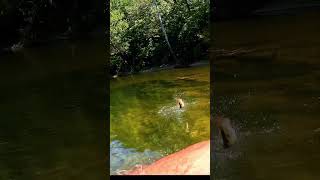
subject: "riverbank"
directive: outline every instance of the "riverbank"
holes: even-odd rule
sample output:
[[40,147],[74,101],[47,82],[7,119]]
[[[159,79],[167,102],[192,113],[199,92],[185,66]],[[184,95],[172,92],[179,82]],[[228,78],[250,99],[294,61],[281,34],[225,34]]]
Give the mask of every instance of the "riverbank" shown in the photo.
[[[123,77],[132,75],[148,73],[153,72],[165,71],[166,70],[176,69],[176,65],[173,65],[166,64],[156,67],[152,67],[148,69],[143,70],[139,72],[131,73],[120,73],[119,75],[115,75],[109,77],[112,79],[115,79],[119,77]],[[195,62],[187,66],[183,67],[179,67],[179,69],[184,68],[189,68],[196,67],[207,66],[209,65],[209,61],[204,60],[202,61]]]
[[267,4],[262,8],[258,9],[253,12],[253,15],[260,15],[258,16],[265,15],[275,15],[290,14],[300,12],[304,12],[312,10],[319,10],[320,8],[320,2],[314,1],[315,0],[305,1],[294,0],[292,1],[275,1]]
[[[0,47],[0,57],[6,55],[15,54],[21,52],[26,48],[36,48],[45,46],[49,46],[56,45],[63,42],[73,42],[80,41],[88,39],[96,39],[100,38],[104,39],[106,35],[105,28],[102,24],[98,24],[93,28],[89,31],[83,32],[78,32],[67,34],[62,34],[57,32],[53,33],[53,32],[48,33],[44,36],[31,40],[18,39],[15,41],[11,43],[4,45],[2,43],[2,47]],[[16,37],[12,37],[13,39]],[[103,44],[100,45],[103,46]]]
[[[98,25],[98,26],[91,30],[91,31],[80,33],[75,35],[61,36],[57,33],[49,35],[46,37],[26,42],[20,41],[15,42],[17,43],[12,44],[8,44],[8,46],[0,48],[0,57],[2,56],[16,54],[22,52],[23,52],[24,49],[28,48],[37,48],[47,46],[53,46],[58,45],[61,43],[70,42],[74,42],[91,39],[104,39],[105,37],[105,30],[103,26],[102,25]],[[101,44],[102,47],[105,44]]]
[[319,10],[320,6],[320,2],[313,0],[276,0],[278,1],[270,0],[260,0],[262,1],[246,0],[239,1],[235,0],[217,0],[213,6],[214,6],[212,10],[213,16],[211,16],[211,20],[215,22],[226,21],[233,21],[239,19],[245,19],[262,16],[277,15],[294,14],[298,12],[305,12],[310,11]]

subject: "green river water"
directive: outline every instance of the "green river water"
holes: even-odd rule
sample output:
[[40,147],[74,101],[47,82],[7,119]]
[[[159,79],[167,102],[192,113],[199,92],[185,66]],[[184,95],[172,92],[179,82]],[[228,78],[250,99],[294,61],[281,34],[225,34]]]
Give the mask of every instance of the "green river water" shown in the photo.
[[220,140],[216,136],[215,149],[215,179],[220,180],[271,180],[283,179],[298,180],[314,180],[320,178],[319,164],[320,158],[320,34],[319,12],[309,12],[288,14],[275,16],[264,16],[234,21],[215,23],[211,34],[215,38],[214,47],[219,49],[260,49],[259,51],[241,58],[232,58],[218,59],[213,62],[211,67],[213,72],[211,78],[213,82],[213,103],[211,107],[213,114],[220,113],[231,119],[238,135],[238,141],[235,146],[226,150],[222,149]]
[[[152,72],[143,73],[136,75],[114,79],[110,83],[110,174],[120,174],[125,170],[133,168],[137,165],[146,164],[153,162],[161,157],[172,153],[182,149],[190,145],[210,138],[210,112],[209,65],[189,68],[183,69],[174,69]],[[185,101],[185,108],[178,109],[175,98],[180,97]]]
[[60,42],[54,45],[35,48],[29,48],[15,54],[0,57],[0,80],[1,84],[0,93],[0,180],[68,180],[72,179],[83,180],[98,180],[106,178],[106,160],[107,154],[105,146],[107,129],[102,125],[106,124],[107,114],[105,109],[106,99],[106,74],[104,70],[105,49],[102,41],[89,39],[75,42]]

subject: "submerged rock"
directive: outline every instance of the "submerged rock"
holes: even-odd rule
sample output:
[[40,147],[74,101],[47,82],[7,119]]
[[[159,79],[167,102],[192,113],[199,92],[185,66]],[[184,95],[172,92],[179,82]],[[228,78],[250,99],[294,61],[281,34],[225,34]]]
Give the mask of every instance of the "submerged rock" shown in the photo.
[[121,141],[115,140],[110,143],[110,174],[114,175],[117,174],[121,174],[127,171],[127,169],[130,169],[138,165],[145,164],[149,164],[153,162],[154,160],[159,159],[162,155],[158,152],[152,151],[147,149],[142,152],[140,152],[133,148],[127,148],[120,142]]

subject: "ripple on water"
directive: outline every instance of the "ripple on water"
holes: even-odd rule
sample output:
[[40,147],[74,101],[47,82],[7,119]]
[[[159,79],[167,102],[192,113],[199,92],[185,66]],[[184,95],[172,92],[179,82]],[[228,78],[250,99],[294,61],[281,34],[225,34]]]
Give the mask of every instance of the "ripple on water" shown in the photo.
[[188,107],[193,105],[197,103],[195,101],[191,102],[185,101],[185,105],[184,108],[180,108],[176,105],[167,105],[163,106],[158,110],[158,114],[163,117],[165,118],[172,119],[176,119],[181,122],[182,120],[183,122],[183,116],[186,111],[188,108]]
[[176,117],[174,118],[178,120],[181,121],[183,117],[183,113],[185,112],[185,108],[180,108],[177,106],[163,106],[163,108],[162,106],[158,112],[162,117],[169,118]]

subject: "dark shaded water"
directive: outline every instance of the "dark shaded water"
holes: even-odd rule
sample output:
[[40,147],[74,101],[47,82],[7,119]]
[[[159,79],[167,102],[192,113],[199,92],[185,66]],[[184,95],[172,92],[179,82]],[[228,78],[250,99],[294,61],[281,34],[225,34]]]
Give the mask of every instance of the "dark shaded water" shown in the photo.
[[106,79],[103,67],[105,55],[102,42],[95,40],[84,40],[79,42],[69,43],[61,43],[57,45],[30,49],[26,49],[14,55],[0,57],[0,80],[1,84],[0,93],[0,179],[13,180],[40,179],[52,180],[89,179],[105,179],[105,166],[107,154],[104,147],[106,130],[102,127],[106,117],[104,106],[106,101],[105,90]]
[[[151,163],[163,156],[167,155],[182,149],[190,145],[210,138],[209,85],[209,65],[201,67],[195,67],[183,69],[176,69],[145,73],[127,77],[123,77],[112,80],[110,84],[110,150],[110,174],[120,174],[124,171],[133,168],[137,165],[143,165]],[[175,97],[181,97],[185,103],[185,107],[181,110],[176,104]]]
[[[320,158],[320,38],[320,25],[319,21],[320,13],[314,12],[304,14],[273,16],[268,16],[230,22],[223,22],[215,24],[212,32],[215,39],[215,48],[234,49],[242,48],[247,49],[260,48],[259,52],[240,58],[217,59],[212,66],[213,73],[211,78],[214,88],[212,109],[215,114],[219,112],[232,119],[239,138],[238,144],[228,150],[223,150],[219,141],[215,142],[216,160],[215,176],[217,180],[264,179],[273,179],[312,180],[320,178],[319,164]],[[277,56],[268,56],[275,51]]]

